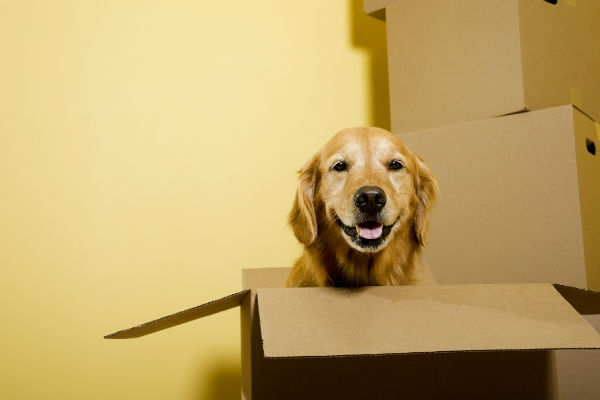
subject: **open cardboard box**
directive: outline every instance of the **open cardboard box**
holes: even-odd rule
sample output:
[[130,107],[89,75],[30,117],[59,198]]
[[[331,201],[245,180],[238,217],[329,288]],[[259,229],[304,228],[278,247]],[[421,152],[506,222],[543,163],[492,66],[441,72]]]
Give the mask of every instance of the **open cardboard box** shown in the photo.
[[535,110],[572,103],[584,110],[595,120],[600,121],[600,45],[600,0],[364,0],[365,12],[377,17],[386,18],[392,130],[397,133],[498,116],[525,110]]
[[371,398],[466,398],[555,399],[559,397],[556,366],[552,349],[600,349],[600,336],[580,314],[600,312],[600,293],[552,284],[497,284],[337,288],[282,288],[289,268],[244,270],[242,291],[163,318],[106,336],[106,338],[135,338],[241,305],[242,356],[242,399]]

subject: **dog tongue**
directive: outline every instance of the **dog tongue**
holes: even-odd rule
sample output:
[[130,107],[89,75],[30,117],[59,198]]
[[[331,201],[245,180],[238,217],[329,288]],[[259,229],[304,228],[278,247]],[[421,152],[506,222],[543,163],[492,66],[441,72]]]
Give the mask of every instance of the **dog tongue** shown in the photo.
[[358,229],[359,236],[360,236],[365,239],[375,239],[379,238],[382,234],[382,225],[380,224],[372,227],[360,226],[359,224]]

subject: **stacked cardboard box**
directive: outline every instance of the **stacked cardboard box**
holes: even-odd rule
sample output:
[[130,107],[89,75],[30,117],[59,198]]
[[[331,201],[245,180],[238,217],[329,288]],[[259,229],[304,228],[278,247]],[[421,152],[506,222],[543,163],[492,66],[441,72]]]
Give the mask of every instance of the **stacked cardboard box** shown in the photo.
[[[439,203],[431,222],[430,248],[425,252],[425,259],[440,283],[482,283],[557,282],[600,291],[600,126],[596,121],[600,121],[600,45],[600,2],[592,0],[423,0],[419,1],[365,0],[365,12],[387,22],[390,91],[392,128],[411,149],[423,157],[436,174],[440,187]],[[558,356],[562,398],[600,398],[600,352],[560,352]],[[600,314],[586,316],[588,320],[600,331]]]
[[457,123],[529,110],[533,110],[568,104],[573,104],[595,120],[600,122],[600,75],[597,70],[600,63],[600,48],[597,44],[600,37],[600,2],[592,0],[422,0],[418,1],[378,0],[365,0],[365,11],[387,19],[389,71],[392,129],[396,133]]

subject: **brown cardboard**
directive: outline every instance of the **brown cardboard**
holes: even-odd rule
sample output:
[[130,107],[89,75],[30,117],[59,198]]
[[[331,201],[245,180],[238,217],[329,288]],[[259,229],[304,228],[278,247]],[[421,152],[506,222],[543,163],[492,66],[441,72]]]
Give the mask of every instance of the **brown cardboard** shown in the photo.
[[[440,283],[488,282],[492,283],[549,281],[598,290],[600,286],[600,140],[597,123],[571,105],[426,130],[402,135],[404,142],[424,158],[436,175],[440,186],[439,202],[432,217],[429,247],[424,253],[424,258]],[[591,351],[559,351],[558,356],[562,398],[568,399],[600,398],[600,385],[597,368],[600,364],[600,353]],[[556,285],[556,289],[581,313],[600,329],[598,302],[578,288]],[[587,151],[586,140],[594,143],[596,156]]]
[[[547,350],[562,348],[600,348],[600,337],[551,284],[370,287],[355,289],[320,288],[282,288],[288,269],[244,270],[244,283],[258,286],[174,315],[177,321],[196,318],[220,308],[226,309],[237,303],[242,303],[242,399],[367,398],[397,398],[400,392],[410,398],[458,397],[463,398],[558,398],[554,353]],[[111,338],[129,338],[164,329],[166,317],[106,337]],[[572,298],[596,296],[595,292],[583,291]],[[273,288],[261,289],[262,283]]]
[[555,288],[572,307],[581,315],[595,315],[600,314],[600,292],[558,284],[554,284]]
[[166,316],[137,326],[133,328],[122,330],[105,336],[106,339],[126,339],[135,338],[143,336],[197,319],[230,309],[241,305],[244,299],[250,291],[244,290],[225,297],[205,303],[201,305]]
[[[596,399],[600,398],[600,389],[598,380],[600,368],[600,355],[598,351],[585,351],[563,350],[557,352],[557,356],[560,381],[560,387],[561,399],[566,400]],[[600,313],[593,315],[586,315],[585,318],[596,330],[600,332]]]
[[290,268],[283,268],[262,268],[244,269],[242,272],[242,285],[244,289],[261,288],[282,288],[286,287],[285,282],[290,272]]
[[538,351],[517,352],[468,352],[351,357],[301,358],[266,359],[265,375],[270,378],[264,381],[253,399],[484,399],[558,399],[556,384],[551,367],[554,361],[552,352]]
[[597,69],[600,62],[600,2],[595,0],[559,1],[554,4],[544,0],[432,0],[410,1],[365,0],[364,7],[368,13],[387,20],[387,33],[392,131],[398,133],[508,114],[526,110],[535,110],[572,103],[584,110],[594,119],[600,120],[600,76]]
[[464,351],[507,350],[525,350],[600,347],[600,336],[556,291],[551,284],[513,284],[501,285],[485,284],[481,285],[465,285],[378,287],[367,287],[359,289],[313,288],[277,289],[258,289],[257,293],[265,357],[307,357],[425,353]]
[[586,140],[593,141],[600,150],[595,123],[580,111],[570,106],[553,108],[404,134],[402,138],[408,147],[422,157],[435,173],[440,189],[438,202],[431,218],[429,246],[424,252],[424,258],[439,283],[489,283],[556,282],[571,286],[600,290],[600,173],[600,151],[593,155],[586,150]]

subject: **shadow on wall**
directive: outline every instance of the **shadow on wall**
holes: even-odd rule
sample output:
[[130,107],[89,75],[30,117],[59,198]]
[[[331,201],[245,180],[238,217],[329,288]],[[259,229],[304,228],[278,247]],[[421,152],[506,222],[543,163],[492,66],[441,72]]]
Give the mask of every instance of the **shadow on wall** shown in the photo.
[[363,10],[363,0],[348,0],[350,12],[350,36],[351,44],[355,47],[360,48],[367,52],[369,62],[368,80],[370,92],[368,101],[369,101],[371,117],[371,124],[385,129],[390,130],[391,123],[390,118],[387,55],[386,27],[384,22],[376,19],[365,14]]
[[207,385],[199,388],[196,399],[201,400],[210,400],[214,399],[225,400],[239,400],[241,396],[241,372],[239,362],[232,361],[228,362],[212,362],[208,371],[205,364],[202,367],[202,374],[206,376]]

